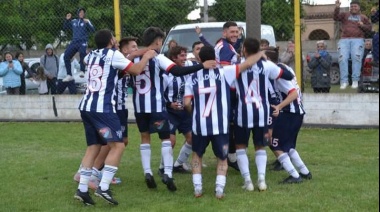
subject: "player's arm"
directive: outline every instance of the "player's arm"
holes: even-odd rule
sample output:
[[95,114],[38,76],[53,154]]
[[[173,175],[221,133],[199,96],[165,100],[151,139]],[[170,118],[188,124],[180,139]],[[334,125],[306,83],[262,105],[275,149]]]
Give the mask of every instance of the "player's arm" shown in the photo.
[[72,29],[71,19],[72,15],[71,13],[67,13],[63,24],[63,28],[64,32],[66,30]]
[[264,51],[261,51],[257,53],[249,56],[250,57],[247,57],[245,61],[242,63],[238,65],[237,64],[238,68],[239,73],[240,73],[246,70],[255,64],[261,59],[266,57],[264,53]]
[[167,72],[171,73],[174,76],[182,76],[194,73],[202,69],[211,69],[216,68],[216,61],[214,60],[209,60],[197,65],[184,67],[185,66],[178,66],[173,62],[169,59],[163,55],[158,55],[160,56],[157,56],[159,62],[160,68],[161,68]]
[[194,93],[193,95],[192,84],[192,77],[189,77],[186,81],[185,86],[185,90],[183,102],[185,110],[189,112],[190,113],[192,113],[192,100]]
[[142,49],[138,49],[138,50],[131,53],[127,56],[127,59],[131,60],[131,62],[134,58],[142,56],[149,50],[148,48],[144,48]]
[[298,94],[295,88],[294,88],[290,90],[289,89],[287,97],[279,104],[277,105],[271,105],[271,106],[273,109],[273,114],[274,116],[278,116],[279,113],[282,109],[283,108],[288,105],[292,102],[298,98]]
[[192,100],[192,96],[185,96],[184,99],[184,106],[187,112],[192,113],[192,103],[191,105]]
[[[144,69],[147,64],[151,58],[155,57],[157,53],[153,50],[150,50],[146,52],[142,58],[138,63],[134,64],[131,61],[129,65],[122,70],[122,75],[126,75],[128,73],[132,75],[139,75]],[[127,60],[126,57],[125,59]]]
[[279,67],[280,69],[280,73],[275,77],[270,79],[280,79],[291,80],[295,77],[293,73],[287,69],[284,65],[278,64],[280,65],[277,65],[271,62],[274,65]]

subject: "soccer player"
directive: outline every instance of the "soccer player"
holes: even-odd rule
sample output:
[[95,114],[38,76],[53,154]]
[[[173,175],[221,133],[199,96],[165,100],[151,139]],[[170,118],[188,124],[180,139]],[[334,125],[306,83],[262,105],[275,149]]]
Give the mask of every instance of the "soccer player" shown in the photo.
[[199,54],[200,50],[204,45],[201,41],[197,41],[193,43],[192,48],[192,52],[194,56],[194,58],[191,58],[191,61],[196,62],[193,64],[197,63],[201,63],[201,61],[199,57]]
[[92,171],[93,165],[102,145],[109,145],[110,151],[105,160],[104,172],[100,183],[94,194],[102,198],[111,204],[117,205],[118,203],[112,196],[109,186],[116,172],[117,172],[121,157],[125,147],[122,141],[122,135],[120,122],[115,110],[114,99],[118,70],[122,70],[122,73],[139,74],[143,69],[149,60],[156,55],[156,52],[150,51],[146,53],[139,63],[134,64],[123,56],[119,51],[114,48],[116,41],[112,34],[109,30],[100,30],[95,35],[95,41],[97,49],[92,51],[85,59],[88,69],[87,73],[88,81],[88,85],[85,93],[79,105],[79,108],[84,126],[87,144],[86,152],[82,160],[82,165],[78,189],[74,197],[82,202],[86,205],[93,205],[95,204],[88,192],[88,185]]
[[[275,154],[284,169],[291,175],[282,182],[284,183],[298,183],[302,182],[302,179],[312,179],[312,175],[300,157],[296,149],[296,142],[298,133],[302,125],[303,119],[305,112],[302,103],[302,94],[297,83],[296,76],[290,81],[279,79],[274,81],[274,88],[280,98],[280,104],[271,106],[274,110],[273,114],[278,117],[274,123],[272,138],[270,148]],[[265,51],[269,59],[273,61],[278,61],[278,51],[271,49]],[[293,70],[285,64],[279,63],[278,66],[291,72],[295,75]],[[294,164],[299,169],[300,173],[295,169]]]
[[[238,41],[239,29],[235,22],[228,21],[223,26],[223,35],[221,40],[216,44],[215,48],[216,60],[220,68],[226,65],[239,64],[239,55],[236,51],[233,45]],[[230,134],[229,132],[230,137],[229,148],[228,161],[228,165],[235,169],[235,170],[239,171],[239,167],[237,161],[236,155],[235,138],[233,117],[236,100],[236,93],[233,87],[230,92],[231,92],[231,103],[232,103],[230,116]]]
[[[263,191],[267,189],[267,186],[265,180],[267,157],[265,148],[269,143],[270,139],[268,133],[269,110],[270,108],[268,92],[269,79],[285,78],[289,80],[293,78],[293,75],[289,72],[285,72],[274,63],[262,59],[253,66],[249,68],[246,72],[241,73],[235,84],[238,101],[235,111],[235,136],[237,160],[241,174],[244,179],[244,184],[243,189],[253,192],[254,188],[251,178],[249,168],[249,162],[246,151],[248,144],[251,131],[253,134],[253,141],[255,148],[255,160],[257,168],[258,176],[257,182],[259,191]],[[243,55],[246,57],[256,54],[260,49],[260,43],[257,39],[251,38],[246,38],[243,44]]]
[[72,40],[69,45],[66,49],[64,55],[64,59],[67,72],[67,76],[61,81],[65,82],[73,80],[71,66],[71,59],[78,51],[80,55],[80,62],[79,60],[80,65],[81,77],[85,69],[84,59],[86,55],[86,51],[89,34],[95,31],[95,27],[92,24],[90,20],[85,18],[85,14],[86,12],[85,8],[79,8],[77,11],[78,19],[71,19],[72,15],[71,13],[66,14],[66,19],[63,26],[63,30],[70,30],[73,32],[73,36]]
[[[188,78],[186,82],[184,103],[187,111],[192,112],[192,139],[193,143],[192,148],[193,152],[192,157],[192,166],[194,190],[195,197],[202,197],[202,158],[209,143],[211,141],[214,154],[217,158],[217,172],[215,194],[217,199],[224,198],[224,189],[226,182],[226,175],[228,167],[227,162],[227,157],[229,142],[229,134],[228,136],[230,117],[230,86],[239,75],[240,72],[246,70],[261,58],[262,54],[259,53],[250,57],[242,64],[213,69],[204,69],[194,74]],[[203,46],[199,54],[201,61],[212,60],[215,58],[215,50],[209,46]]]
[[[136,122],[140,132],[141,138],[140,152],[145,179],[148,188],[155,188],[157,187],[150,164],[151,160],[150,133],[157,132],[162,142],[161,149],[161,156],[163,160],[164,168],[164,174],[162,178],[162,182],[167,185],[168,191],[174,191],[177,189],[172,177],[173,161],[172,148],[170,138],[170,130],[163,96],[164,90],[164,83],[162,75],[167,71],[175,76],[186,75],[197,71],[204,68],[211,68],[216,66],[216,61],[205,61],[204,63],[187,67],[178,66],[163,55],[158,55],[150,60],[148,65],[141,74],[133,77],[134,88],[133,95],[133,100],[135,112]],[[148,27],[143,34],[143,42],[148,49],[152,49],[158,52],[162,46],[164,34],[158,27]],[[141,58],[135,58],[135,63]]]

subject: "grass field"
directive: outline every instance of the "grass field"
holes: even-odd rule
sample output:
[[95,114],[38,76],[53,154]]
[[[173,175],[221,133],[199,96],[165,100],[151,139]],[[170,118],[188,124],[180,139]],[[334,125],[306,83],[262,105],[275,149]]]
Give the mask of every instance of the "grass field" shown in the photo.
[[[135,125],[129,125],[130,143],[125,152],[117,176],[122,178],[122,184],[113,186],[114,195],[121,205],[115,207],[108,205],[102,200],[92,195],[97,204],[93,207],[85,207],[73,198],[77,185],[72,178],[77,169],[85,149],[83,127],[81,123],[0,123],[0,167],[1,173],[0,211],[105,211],[111,209],[115,211],[273,211],[379,211],[379,129],[356,130],[334,129],[313,129],[303,128],[299,136],[297,149],[313,174],[313,179],[297,185],[281,185],[277,183],[288,176],[285,172],[267,171],[267,183],[269,187],[266,192],[246,192],[241,189],[242,179],[239,173],[231,169],[228,173],[225,198],[219,201],[214,197],[215,169],[216,160],[213,156],[211,148],[207,150],[204,161],[209,166],[203,169],[204,197],[194,199],[191,175],[178,174],[174,175],[178,189],[175,193],[170,193],[160,181],[156,172],[160,159],[160,142],[155,134],[152,150],[152,166],[158,186],[158,190],[148,190],[144,182],[139,150],[139,135]],[[256,180],[256,170],[254,160],[253,148],[250,146],[249,153],[252,178]],[[177,157],[182,141],[175,147],[175,157]],[[268,151],[268,164],[274,160],[273,155]]]

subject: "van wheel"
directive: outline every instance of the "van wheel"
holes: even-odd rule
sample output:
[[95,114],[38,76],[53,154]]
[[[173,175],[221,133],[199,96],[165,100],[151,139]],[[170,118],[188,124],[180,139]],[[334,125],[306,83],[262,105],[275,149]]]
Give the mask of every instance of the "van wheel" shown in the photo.
[[332,66],[330,70],[330,83],[334,85],[337,84],[339,84],[340,80],[340,72],[339,67],[333,66]]

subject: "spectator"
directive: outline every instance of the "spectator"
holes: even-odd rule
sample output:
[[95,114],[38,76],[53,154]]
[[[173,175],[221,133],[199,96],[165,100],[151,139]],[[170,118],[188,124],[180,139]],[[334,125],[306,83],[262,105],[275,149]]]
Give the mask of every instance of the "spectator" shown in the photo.
[[168,51],[164,53],[166,54],[163,54],[167,57],[168,57],[170,53],[169,53],[172,48],[178,45],[178,43],[173,39],[169,41],[168,44]]
[[38,93],[41,95],[47,95],[48,93],[47,78],[45,74],[44,69],[43,67],[39,66],[37,69],[37,73],[35,77],[32,78],[33,83],[38,85]]
[[21,65],[24,73],[20,74],[21,85],[20,88],[20,95],[25,95],[26,91],[25,78],[25,73],[27,74],[29,73],[29,69],[28,64],[24,62],[24,56],[22,52],[17,52],[15,56],[17,58]]
[[19,61],[13,59],[13,55],[9,52],[4,53],[4,61],[0,63],[0,77],[3,77],[3,85],[6,89],[7,94],[10,95],[19,95],[20,91],[21,81],[20,76],[23,72],[22,67]]
[[[65,90],[67,88],[69,89],[69,93],[71,94],[75,94],[77,93],[76,89],[75,80],[65,81],[62,80],[65,79],[67,75],[67,70],[65,65],[64,56],[65,53],[62,53],[59,60],[59,69],[57,79],[58,79],[57,86],[57,92],[58,94],[62,94]],[[71,70],[78,70],[80,69],[80,65],[76,58],[72,57],[74,58],[71,58]]]
[[59,68],[59,60],[57,56],[54,53],[52,44],[47,44],[45,48],[45,52],[47,53],[40,58],[40,63],[43,68],[44,68],[45,74],[47,77],[47,82],[48,90],[49,90],[51,94],[56,94],[57,89],[56,87],[58,70]]
[[372,53],[373,59],[373,65],[377,67],[378,67],[379,61],[379,22],[379,11],[378,7],[375,7],[371,9],[371,20],[372,24],[376,24],[377,26],[374,31],[375,31],[372,42],[373,42],[373,49]]
[[285,64],[292,68],[295,72],[295,62],[294,51],[294,47],[295,43],[294,40],[289,40],[287,46],[286,51],[283,52],[280,57],[280,62]]
[[331,56],[326,50],[327,46],[325,41],[323,40],[319,40],[321,41],[317,41],[317,51],[316,51],[314,56],[313,56],[308,64],[311,74],[311,84],[314,91],[314,93],[329,93],[330,89],[330,69],[332,61],[332,57]]
[[360,13],[360,5],[358,1],[352,1],[350,4],[350,12],[340,12],[340,0],[336,0],[336,7],[334,11],[334,21],[341,21],[341,38],[338,43],[339,60],[340,74],[340,88],[345,89],[348,85],[348,60],[351,55],[352,65],[352,88],[357,89],[361,71],[364,43],[365,33],[371,31],[371,25],[368,18],[363,14]]
[[266,49],[269,47],[269,41],[266,39],[261,39],[260,42],[260,48],[261,50]]

